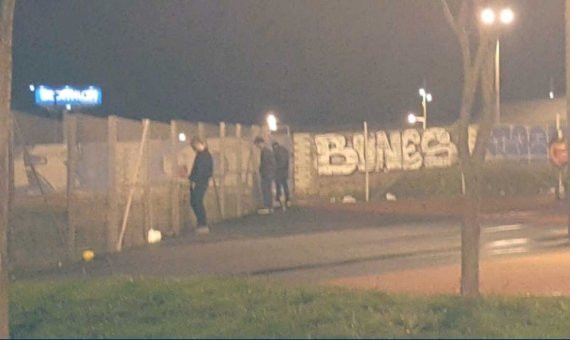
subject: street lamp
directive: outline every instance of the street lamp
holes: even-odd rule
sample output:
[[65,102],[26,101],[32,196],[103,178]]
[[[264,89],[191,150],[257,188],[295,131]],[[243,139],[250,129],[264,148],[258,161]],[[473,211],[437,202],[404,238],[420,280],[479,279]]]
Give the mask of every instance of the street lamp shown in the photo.
[[419,122],[422,123],[424,131],[426,128],[426,120],[425,116],[417,116],[415,113],[409,112],[407,118],[409,124],[413,125]]
[[277,119],[274,113],[271,112],[267,114],[266,119],[267,125],[269,129],[269,131],[273,132],[277,131]]
[[410,121],[410,115],[408,115],[408,120],[412,125],[413,124],[417,121],[419,121],[423,123],[423,127],[424,131],[426,129],[427,121],[427,103],[432,101],[433,98],[431,93],[427,92],[425,85],[425,79],[423,82],[423,87],[419,89],[419,94],[422,98],[422,103],[423,117],[416,117],[414,122],[412,123]]
[[[500,122],[500,45],[498,37],[496,42],[495,57],[495,82],[496,106],[495,111],[496,116],[495,119],[497,123]],[[496,22],[496,18],[497,16],[495,10],[489,7],[487,7],[481,11],[480,18],[482,23],[486,26],[494,26]],[[502,9],[498,12],[499,14],[499,18],[498,22],[502,25],[507,25],[511,24],[514,20],[515,16],[513,10],[507,7]]]

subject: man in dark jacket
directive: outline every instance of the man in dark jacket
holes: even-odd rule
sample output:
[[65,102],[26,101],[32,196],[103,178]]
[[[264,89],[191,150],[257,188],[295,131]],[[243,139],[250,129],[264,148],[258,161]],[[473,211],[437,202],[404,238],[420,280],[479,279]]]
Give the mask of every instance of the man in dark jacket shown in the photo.
[[288,184],[289,168],[289,151],[278,143],[274,141],[272,145],[275,157],[276,163],[276,176],[275,180],[276,188],[276,200],[281,206],[281,190],[283,190],[285,198],[285,206],[290,207],[290,196]]
[[190,188],[190,200],[191,206],[196,216],[198,227],[195,231],[200,234],[205,234],[209,232],[209,228],[207,226],[206,213],[203,200],[208,187],[209,181],[213,174],[213,164],[212,157],[205,144],[199,137],[193,137],[191,141],[191,145],[196,154],[190,175],[189,174]]
[[272,206],[273,200],[272,183],[275,179],[276,167],[276,161],[272,150],[267,145],[262,137],[255,137],[254,144],[261,150],[260,161],[260,166],[259,171],[261,179],[261,189],[263,198],[264,208],[259,210],[258,209],[258,214],[271,214],[273,211]]

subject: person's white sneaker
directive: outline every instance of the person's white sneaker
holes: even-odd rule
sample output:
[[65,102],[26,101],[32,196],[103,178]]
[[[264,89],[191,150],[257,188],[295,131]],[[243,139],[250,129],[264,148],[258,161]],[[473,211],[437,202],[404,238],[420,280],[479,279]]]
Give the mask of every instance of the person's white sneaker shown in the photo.
[[259,209],[257,213],[259,214],[257,215],[267,215],[272,213],[273,211],[273,209],[263,208],[264,209]]
[[205,226],[201,226],[203,227],[198,227],[195,231],[196,234],[198,235],[202,235],[209,234],[209,227]]

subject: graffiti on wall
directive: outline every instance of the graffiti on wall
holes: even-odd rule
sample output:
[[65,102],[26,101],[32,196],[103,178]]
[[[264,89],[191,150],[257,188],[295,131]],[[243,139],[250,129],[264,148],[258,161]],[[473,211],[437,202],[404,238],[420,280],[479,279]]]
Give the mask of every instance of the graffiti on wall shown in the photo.
[[[381,172],[403,170],[412,170],[448,167],[457,162],[457,148],[452,140],[450,132],[444,128],[435,127],[424,130],[412,129],[388,131],[379,131],[369,134],[366,147],[363,133],[344,134],[332,133],[314,135],[314,141],[316,148],[317,175],[349,175],[358,171]],[[536,126],[528,127],[517,125],[503,125],[496,127],[492,130],[488,146],[487,158],[497,160],[515,160],[542,161],[546,160],[549,141],[556,131],[554,127],[546,127]],[[469,144],[471,151],[474,147],[477,130],[472,126],[469,130]]]
[[350,138],[341,134],[328,134],[318,135],[314,137],[317,153],[317,169],[319,175],[348,175],[358,171],[364,172],[367,166],[369,172],[404,170],[414,170],[423,167],[430,168],[445,167],[451,165],[456,156],[457,150],[451,139],[449,132],[442,128],[429,128],[422,133],[415,129],[409,129],[402,131],[379,131],[375,133],[369,134],[367,144],[365,157],[364,137],[362,133],[353,134]]
[[541,127],[543,126],[533,126],[529,127],[517,125],[506,125],[495,127],[492,131],[489,143],[487,156],[491,159],[495,158],[512,159],[517,159],[546,160],[548,156],[548,146],[550,141],[556,134],[556,130],[555,126]]

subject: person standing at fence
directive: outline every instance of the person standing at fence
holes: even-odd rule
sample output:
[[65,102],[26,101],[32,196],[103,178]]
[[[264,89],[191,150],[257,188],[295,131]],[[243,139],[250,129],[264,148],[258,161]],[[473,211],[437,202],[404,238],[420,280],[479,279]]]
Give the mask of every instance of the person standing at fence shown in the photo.
[[[276,162],[276,175],[275,179],[276,191],[276,195],[275,199],[279,206],[282,206],[284,209],[291,206],[290,200],[290,196],[288,184],[289,170],[289,151],[285,147],[281,145],[277,142],[273,142],[272,147]],[[281,193],[282,189],[285,197],[285,201],[283,204],[281,201]]]
[[191,145],[196,154],[190,175],[189,174],[190,188],[190,202],[197,219],[197,226],[196,233],[201,234],[209,233],[209,229],[207,225],[206,213],[203,201],[208,187],[209,181],[213,174],[213,164],[212,157],[204,141],[197,137],[193,137],[191,141]]
[[272,149],[267,145],[262,137],[255,137],[254,143],[261,151],[259,172],[261,179],[261,189],[263,200],[264,208],[258,210],[258,214],[262,215],[269,214],[273,212],[272,206],[273,200],[272,184],[275,178],[276,168],[276,161]]

